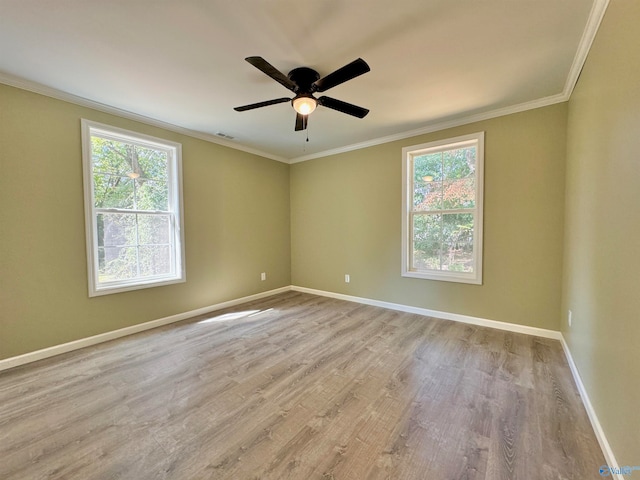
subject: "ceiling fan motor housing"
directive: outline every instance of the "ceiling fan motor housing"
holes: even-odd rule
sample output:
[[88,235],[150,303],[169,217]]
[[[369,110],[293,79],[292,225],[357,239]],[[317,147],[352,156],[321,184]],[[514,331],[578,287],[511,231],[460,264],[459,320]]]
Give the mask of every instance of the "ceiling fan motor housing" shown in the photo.
[[313,69],[306,67],[300,67],[292,70],[288,73],[288,78],[298,86],[294,93],[301,94],[305,93],[310,94],[314,91],[313,90],[312,84],[320,79],[320,75]]

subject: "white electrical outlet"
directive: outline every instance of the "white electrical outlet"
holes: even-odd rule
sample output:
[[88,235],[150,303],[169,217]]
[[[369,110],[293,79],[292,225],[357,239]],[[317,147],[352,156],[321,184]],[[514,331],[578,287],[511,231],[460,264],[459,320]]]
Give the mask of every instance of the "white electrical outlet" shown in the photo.
[[345,274],[345,283],[350,283],[350,276],[349,274]]
[[568,310],[568,326],[571,327],[572,325],[572,311],[570,310]]
[[265,281],[266,279],[266,274],[267,273],[263,272],[261,274],[261,281]]

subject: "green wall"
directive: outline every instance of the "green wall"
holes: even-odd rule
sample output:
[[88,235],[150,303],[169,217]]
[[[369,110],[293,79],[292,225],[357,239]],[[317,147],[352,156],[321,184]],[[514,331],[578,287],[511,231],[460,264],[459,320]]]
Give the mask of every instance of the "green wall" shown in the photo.
[[[188,311],[290,284],[289,166],[285,164],[15,88],[0,85],[0,356],[5,358],[143,322]],[[187,283],[88,298],[83,201],[80,118],[96,121],[183,143],[183,185]],[[260,272],[267,272],[267,281],[260,282]]]
[[[640,61],[640,1],[612,0],[570,102],[542,108],[290,166],[186,136],[0,84],[0,359],[291,284],[442,311],[563,331],[600,422],[621,466],[639,464],[640,426],[640,294]],[[80,117],[181,142],[183,154],[187,283],[88,298],[84,235]],[[479,286],[400,277],[401,147],[485,130],[484,284]],[[567,327],[567,310],[573,310],[573,327]],[[266,283],[258,280],[261,271],[269,273]],[[344,284],[345,273],[351,274],[351,284]]]
[[[608,8],[578,83],[569,103],[567,163],[565,256],[563,292],[562,329],[600,422],[620,465],[640,465],[640,76],[640,3],[636,0],[612,0]],[[572,328],[568,327],[566,319],[569,308],[573,313]]]
[[[511,115],[346,153],[295,164],[291,168],[292,279],[294,285],[408,305],[555,330],[559,330],[560,292],[562,261],[567,103]],[[485,130],[484,276],[483,285],[472,285],[401,277],[401,147],[472,133]],[[348,273],[352,281],[346,285],[343,277]]]

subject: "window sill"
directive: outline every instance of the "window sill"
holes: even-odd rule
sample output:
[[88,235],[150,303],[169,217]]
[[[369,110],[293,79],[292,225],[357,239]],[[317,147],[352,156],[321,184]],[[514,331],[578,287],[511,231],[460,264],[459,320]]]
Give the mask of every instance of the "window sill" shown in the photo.
[[155,278],[148,281],[138,281],[134,283],[120,283],[111,285],[96,287],[90,286],[89,297],[93,297],[130,291],[156,287],[186,282],[185,276],[177,278],[175,277],[161,279]]
[[482,285],[482,277],[478,278],[478,274],[470,274],[466,275],[455,272],[430,272],[408,271],[403,271],[401,275],[403,277],[449,282]]

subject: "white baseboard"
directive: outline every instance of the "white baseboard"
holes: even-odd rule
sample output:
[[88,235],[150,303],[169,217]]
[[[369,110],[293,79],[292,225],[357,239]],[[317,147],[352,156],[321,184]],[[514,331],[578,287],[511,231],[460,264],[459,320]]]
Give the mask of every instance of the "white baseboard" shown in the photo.
[[[562,346],[575,382],[608,466],[619,467],[616,459],[591,403],[568,346],[561,332],[552,330],[492,320],[394,303],[291,285],[232,300],[116,330],[9,358],[0,361],[0,371],[75,350],[173,323],[204,314],[289,291],[294,291],[332,298],[422,315],[530,335],[559,340]],[[618,480],[624,480],[623,475],[612,473],[611,478]]]
[[[619,468],[617,461],[596,414],[581,378],[567,343],[562,335],[560,340],[572,374],[577,387],[598,441],[605,457],[608,466]],[[625,480],[621,474],[611,473],[609,477],[618,480]]]
[[562,337],[559,331],[510,323],[453,313],[445,312],[393,303],[331,292],[296,286],[291,286],[291,290],[306,293],[359,303],[386,308],[399,311],[411,313],[475,325],[510,331],[518,333],[560,340]]
[[[575,382],[595,433],[597,439],[605,457],[608,466],[619,468],[613,452],[595,412],[580,376],[567,344],[561,332],[559,331],[545,329],[463,315],[392,303],[303,287],[291,286],[291,290],[322,296],[380,307],[465,323],[542,337],[559,340],[562,346]],[[621,474],[610,473],[610,478],[617,480],[625,480]]]
[[331,292],[292,285],[236,299],[131,326],[54,346],[31,352],[21,355],[0,360],[0,371],[101,343],[180,321],[203,314],[281,293],[289,291],[295,291],[328,297],[406,312],[482,326],[560,340],[562,338],[560,332],[464,315],[427,309]]
[[208,306],[190,311],[135,325],[50,347],[21,355],[0,360],[0,371],[79,349],[162,326],[232,306],[263,298],[291,290],[290,285],[280,288]]

